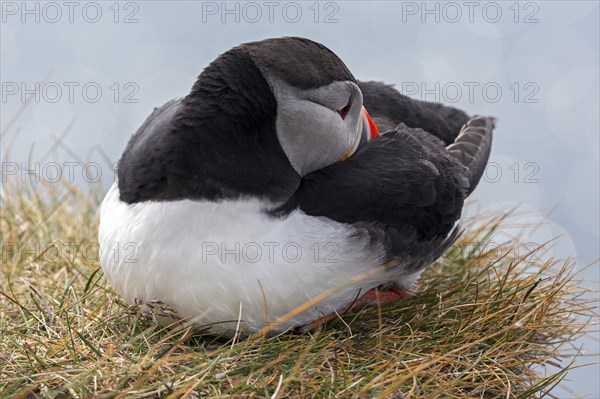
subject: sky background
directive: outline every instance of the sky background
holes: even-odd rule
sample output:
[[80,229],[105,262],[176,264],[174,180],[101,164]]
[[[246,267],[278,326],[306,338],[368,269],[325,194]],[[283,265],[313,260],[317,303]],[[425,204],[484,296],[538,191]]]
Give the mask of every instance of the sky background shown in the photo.
[[[60,173],[82,184],[101,176],[106,185],[113,180],[112,164],[117,161],[127,141],[155,106],[188,93],[200,70],[221,53],[239,43],[279,36],[304,36],[329,46],[347,65],[357,79],[386,81],[411,97],[448,104],[472,114],[495,115],[498,119],[490,165],[473,197],[477,205],[469,207],[467,214],[519,204],[524,214],[517,221],[545,221],[541,227],[527,233],[527,241],[539,244],[563,233],[551,254],[578,259],[581,267],[599,258],[599,47],[599,3],[595,1],[507,2],[302,2],[214,2],[168,1],[43,3],[3,1],[2,6],[0,75],[2,84],[1,125],[4,131],[32,91],[46,79],[43,87],[2,140],[3,172],[36,169],[41,179],[51,181]],[[598,365],[571,372],[569,387],[592,398],[600,397]],[[588,354],[599,352],[597,337],[578,342]],[[585,272],[585,278],[600,281],[597,263]],[[567,391],[557,391],[558,396],[572,397]]]

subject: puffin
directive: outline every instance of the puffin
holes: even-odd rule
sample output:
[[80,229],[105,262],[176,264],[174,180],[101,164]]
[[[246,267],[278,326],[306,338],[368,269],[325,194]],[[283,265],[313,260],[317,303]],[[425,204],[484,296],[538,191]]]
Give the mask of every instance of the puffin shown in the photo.
[[466,198],[476,188],[490,155],[495,118],[469,115],[459,109],[409,98],[383,82],[356,80],[342,60],[324,45],[302,37],[281,37],[241,44],[221,54],[201,72],[188,95],[156,108],[129,140],[118,164],[116,178],[101,204],[99,228],[100,262],[105,275],[116,292],[129,304],[161,302],[170,311],[171,317],[207,331],[222,334],[278,333],[309,330],[358,307],[398,302],[411,295],[422,271],[443,255],[461,234],[459,219]]

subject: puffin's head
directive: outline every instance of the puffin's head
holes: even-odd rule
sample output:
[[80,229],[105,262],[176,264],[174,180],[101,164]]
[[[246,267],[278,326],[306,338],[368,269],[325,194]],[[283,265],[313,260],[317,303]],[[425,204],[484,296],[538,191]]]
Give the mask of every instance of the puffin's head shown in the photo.
[[295,171],[301,176],[347,158],[356,150],[360,141],[362,129],[362,94],[356,83],[354,78],[343,62],[331,51],[321,44],[302,38],[280,38],[251,43],[242,46],[248,53],[269,85],[276,102],[276,132],[279,143]]
[[[157,116],[158,122],[147,121],[129,143],[121,160],[148,163],[152,157],[158,164],[153,171],[140,172],[130,168],[121,172],[121,162],[119,168],[119,185],[122,199],[128,202],[147,199],[208,198],[224,198],[239,195],[253,195],[277,201],[288,199],[300,184],[301,178],[307,174],[346,159],[355,152],[361,140],[362,127],[368,117],[362,106],[362,94],[349,70],[337,56],[323,45],[304,38],[286,37],[242,44],[222,54],[202,72],[188,95]],[[163,181],[141,182],[152,195],[139,195],[140,184],[122,184],[122,180],[135,181],[140,175],[145,181],[153,173],[160,173]],[[123,191],[133,187],[134,195],[129,196]]]

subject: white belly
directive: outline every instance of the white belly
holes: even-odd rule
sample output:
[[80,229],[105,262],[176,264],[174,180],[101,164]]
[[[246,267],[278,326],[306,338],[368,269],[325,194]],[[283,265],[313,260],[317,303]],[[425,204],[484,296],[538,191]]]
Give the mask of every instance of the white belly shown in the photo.
[[[219,203],[184,200],[169,202],[146,202],[130,205],[120,201],[116,182],[108,192],[102,204],[99,235],[102,269],[116,291],[129,303],[159,300],[177,312],[180,317],[193,318],[197,325],[218,323],[217,330],[234,330],[239,319],[244,330],[254,331],[275,320],[314,297],[380,264],[382,250],[366,251],[368,238],[352,236],[352,227],[324,218],[311,217],[297,210],[284,219],[271,218],[263,214],[259,200],[224,201]],[[362,293],[384,282],[383,276],[378,275],[342,290],[290,320],[281,329],[306,324],[335,309],[339,310],[354,300],[360,289]]]

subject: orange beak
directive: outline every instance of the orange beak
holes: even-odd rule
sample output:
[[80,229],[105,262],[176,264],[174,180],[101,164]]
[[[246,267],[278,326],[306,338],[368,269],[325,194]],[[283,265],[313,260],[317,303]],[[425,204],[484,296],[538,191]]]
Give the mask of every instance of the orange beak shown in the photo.
[[379,137],[380,135],[379,131],[376,125],[372,119],[364,106],[362,108],[363,115],[366,119],[368,123],[369,133],[369,137],[368,139],[370,140],[376,137]]

